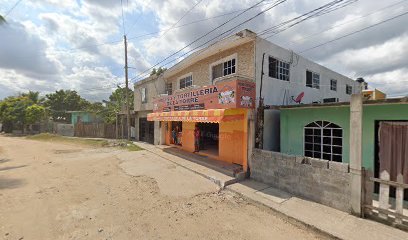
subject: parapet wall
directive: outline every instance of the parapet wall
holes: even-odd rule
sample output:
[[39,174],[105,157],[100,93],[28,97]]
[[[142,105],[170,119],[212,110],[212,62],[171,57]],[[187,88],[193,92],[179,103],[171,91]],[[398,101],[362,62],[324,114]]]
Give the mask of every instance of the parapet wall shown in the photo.
[[280,153],[262,150],[258,149],[254,149],[250,168],[251,170],[251,178],[268,184],[282,190],[303,198],[307,199],[347,212],[351,212],[351,194],[350,185],[351,177],[348,164],[299,156],[293,156]]

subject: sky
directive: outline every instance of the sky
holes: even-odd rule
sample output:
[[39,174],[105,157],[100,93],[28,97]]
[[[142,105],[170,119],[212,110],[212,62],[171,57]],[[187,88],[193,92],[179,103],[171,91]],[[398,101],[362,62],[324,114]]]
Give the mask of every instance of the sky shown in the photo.
[[[236,0],[232,1],[216,0],[121,0],[73,0],[69,1],[49,0],[0,0],[0,14],[6,16],[7,24],[0,26],[0,99],[30,90],[39,91],[44,94],[61,89],[75,90],[86,99],[93,101],[100,101],[107,98],[117,85],[124,85],[124,49],[123,38],[124,32],[128,39],[129,77],[132,83],[144,78],[152,67],[171,54],[181,49],[199,37],[204,37],[158,66],[170,67],[182,59],[182,55],[209,40],[219,35],[214,41],[226,36],[219,34],[231,29],[230,34],[246,28],[257,33],[308,12],[332,1],[333,0],[288,0],[267,11],[277,0]],[[394,0],[385,1],[377,0],[349,0],[350,4],[324,15],[312,18],[272,36],[264,35],[270,41],[293,51],[351,78],[363,77],[369,84],[370,88],[377,88],[384,91],[391,97],[404,96],[408,94],[408,14],[396,17],[408,11],[408,1]],[[349,36],[345,36],[393,17],[397,18]],[[212,33],[206,33],[233,18],[235,18]],[[261,12],[264,13],[244,24],[240,24]],[[242,14],[244,9],[251,7],[258,3],[260,4]],[[331,42],[307,51],[303,51],[327,42]]]

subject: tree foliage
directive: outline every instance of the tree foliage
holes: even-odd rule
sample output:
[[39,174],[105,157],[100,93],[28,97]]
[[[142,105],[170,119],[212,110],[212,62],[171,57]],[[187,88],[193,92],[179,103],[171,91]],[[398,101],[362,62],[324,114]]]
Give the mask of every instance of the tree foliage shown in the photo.
[[46,95],[46,99],[44,102],[44,104],[51,113],[51,118],[55,121],[64,122],[68,122],[70,119],[70,113],[67,113],[67,111],[74,111],[87,110],[87,107],[91,104],[87,100],[83,99],[76,91],[68,90],[59,90],[54,93],[48,94]]
[[36,104],[34,104],[32,105],[27,107],[25,111],[25,123],[28,124],[33,124],[42,120],[46,117],[45,116],[46,111],[44,107]]
[[0,25],[3,24],[7,23],[6,22],[5,18],[1,15],[0,16]]
[[[14,96],[8,97],[1,101],[0,102],[0,121],[3,125],[5,130],[9,133],[13,128],[17,127],[24,131],[25,126],[28,124],[33,124],[43,119],[46,113],[45,108],[35,103],[35,98],[31,98],[29,94],[21,94],[18,96]],[[31,94],[39,96],[38,92],[31,92]]]
[[159,67],[158,69],[154,68],[152,70],[150,74],[150,76],[156,75],[157,76],[161,75],[163,72],[167,70],[167,68],[165,68]]
[[130,95],[129,96],[130,109],[134,109],[134,95],[132,90],[128,88],[122,88],[118,86],[118,87],[109,97],[109,101],[105,101],[106,105],[106,108],[103,114],[102,114],[105,121],[105,122],[110,123],[115,123],[116,119],[116,114],[123,111],[123,113],[126,109],[126,94]]

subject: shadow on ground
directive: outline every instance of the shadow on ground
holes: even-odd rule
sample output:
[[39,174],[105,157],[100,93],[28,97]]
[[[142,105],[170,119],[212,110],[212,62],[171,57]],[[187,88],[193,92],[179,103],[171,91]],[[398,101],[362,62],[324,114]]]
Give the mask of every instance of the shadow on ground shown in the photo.
[[26,167],[28,165],[21,165],[17,166],[13,166],[0,168],[0,171],[5,171],[15,169]]
[[0,189],[13,189],[21,186],[25,184],[25,181],[21,179],[17,179],[7,178],[0,176]]

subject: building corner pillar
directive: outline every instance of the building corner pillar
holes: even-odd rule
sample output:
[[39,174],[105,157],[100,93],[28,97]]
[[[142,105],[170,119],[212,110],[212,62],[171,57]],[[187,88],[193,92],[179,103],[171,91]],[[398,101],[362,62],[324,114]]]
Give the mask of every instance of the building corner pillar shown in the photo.
[[349,142],[350,150],[350,162],[351,184],[351,210],[352,214],[358,216],[362,216],[362,198],[363,200],[362,190],[363,184],[362,179],[362,138],[363,120],[362,122],[363,114],[363,103],[361,94],[353,94],[351,98],[350,107],[350,144]]

